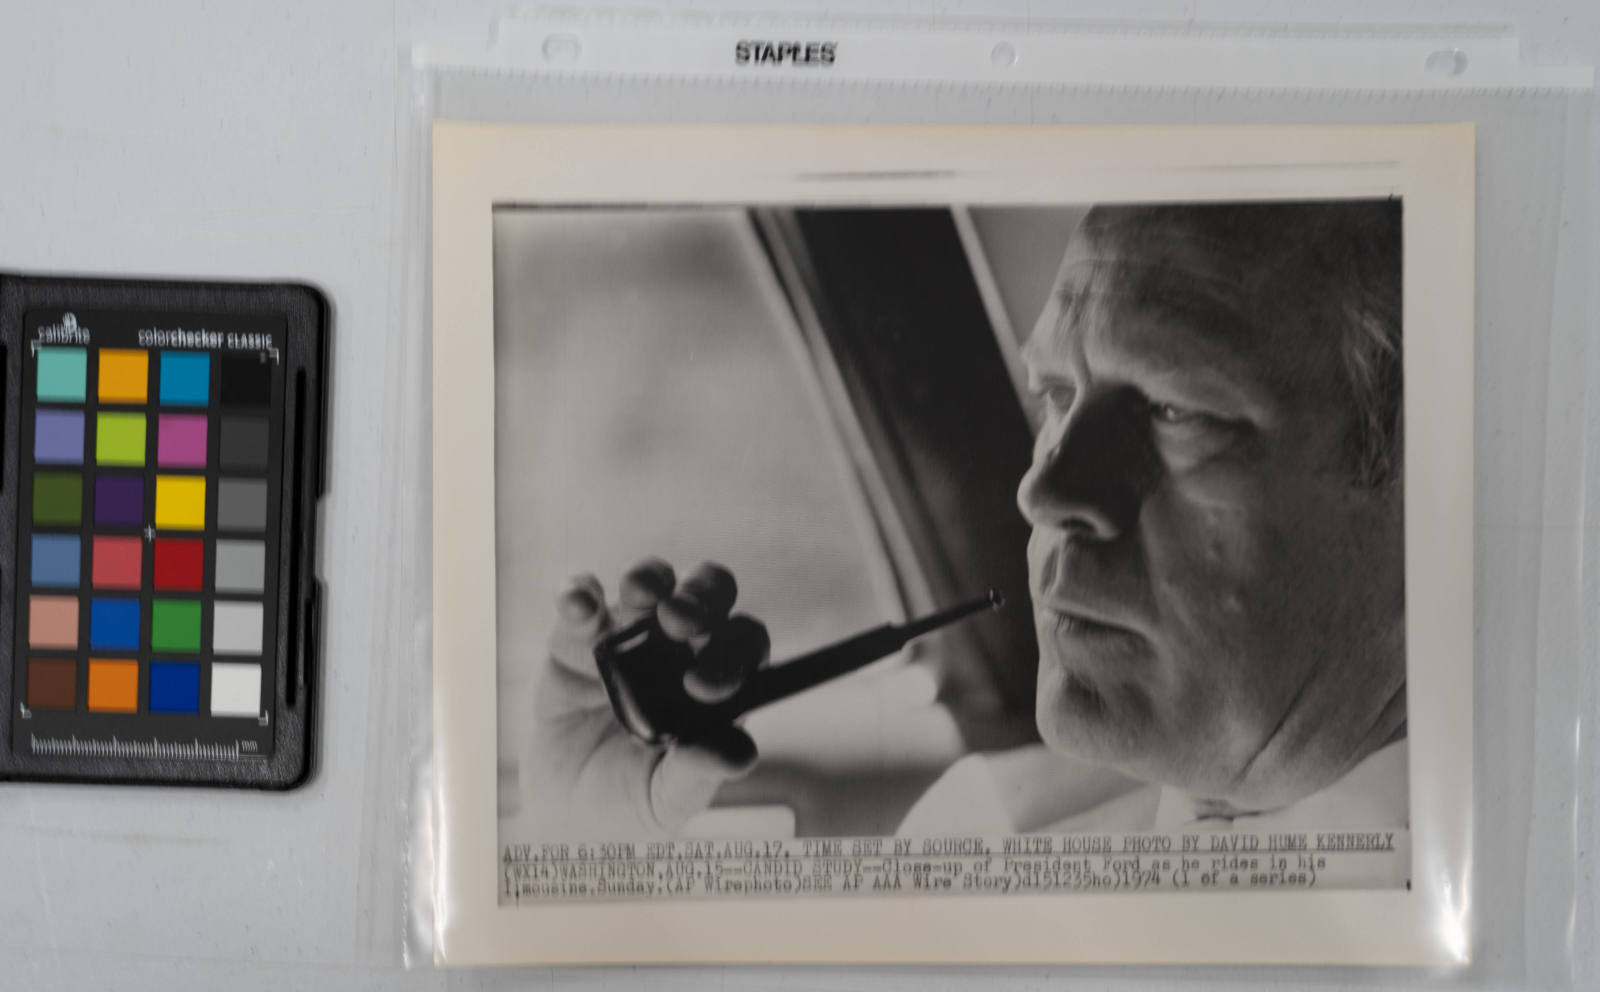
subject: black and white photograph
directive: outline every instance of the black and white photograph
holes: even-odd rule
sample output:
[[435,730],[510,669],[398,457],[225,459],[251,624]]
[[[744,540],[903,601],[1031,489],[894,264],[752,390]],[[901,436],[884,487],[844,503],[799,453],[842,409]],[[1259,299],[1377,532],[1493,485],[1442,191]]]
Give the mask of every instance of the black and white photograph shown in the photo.
[[1472,752],[1472,327],[1471,274],[1471,132],[1464,129],[654,129],[459,125],[434,137],[434,708],[443,939],[473,961],[1444,961],[1457,955],[1458,875],[1470,847]]
[[[1408,827],[1400,199],[1099,205],[1060,207],[498,208],[494,215],[495,478],[500,813],[504,841],[978,836],[1208,831],[1403,831]],[[1400,864],[1346,884],[1405,885]]]

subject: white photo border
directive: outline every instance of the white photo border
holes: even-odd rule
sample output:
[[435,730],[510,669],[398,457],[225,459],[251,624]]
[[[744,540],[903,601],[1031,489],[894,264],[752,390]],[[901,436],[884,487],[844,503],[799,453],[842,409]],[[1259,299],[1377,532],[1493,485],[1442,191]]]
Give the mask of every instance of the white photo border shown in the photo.
[[[433,129],[432,202],[435,957],[449,965],[504,963],[1103,963],[1461,965],[1471,953],[1473,605],[1474,128],[1469,124],[1386,126],[1170,126],[1098,127],[505,125],[439,121]],[[1413,881],[1410,891],[1162,892],[894,898],[890,897],[557,903],[502,907],[497,899],[496,642],[492,212],[496,205],[624,204],[1029,206],[1121,202],[1363,198],[1403,198],[1406,605]]]

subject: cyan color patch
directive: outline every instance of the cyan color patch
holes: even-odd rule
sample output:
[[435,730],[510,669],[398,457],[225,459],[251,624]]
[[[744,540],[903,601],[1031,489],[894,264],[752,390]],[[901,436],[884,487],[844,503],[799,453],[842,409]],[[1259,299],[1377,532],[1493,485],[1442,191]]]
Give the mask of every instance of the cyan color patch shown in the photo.
[[79,584],[80,564],[80,537],[73,535],[48,535],[36,534],[32,536],[30,577],[33,585],[43,587],[75,587]]
[[157,662],[151,662],[149,676],[148,707],[151,712],[190,713],[198,712],[200,670],[197,662]]
[[36,396],[39,401],[83,403],[86,395],[87,352],[83,347],[39,347],[37,359],[36,378]]
[[161,352],[159,363],[159,404],[164,405],[197,406],[208,406],[210,395],[210,355],[205,353],[175,352]]

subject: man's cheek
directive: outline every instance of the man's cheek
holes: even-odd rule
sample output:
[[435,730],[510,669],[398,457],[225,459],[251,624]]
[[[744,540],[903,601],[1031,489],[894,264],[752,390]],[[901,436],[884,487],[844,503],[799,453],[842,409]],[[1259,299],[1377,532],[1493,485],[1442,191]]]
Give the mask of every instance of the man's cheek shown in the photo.
[[1146,553],[1156,598],[1172,627],[1192,638],[1209,639],[1224,632],[1251,613],[1251,605],[1267,579],[1269,550],[1261,546],[1256,517],[1251,507],[1232,494],[1187,492],[1153,499],[1145,517]]
[[1281,665],[1287,588],[1294,581],[1282,573],[1282,538],[1252,503],[1237,499],[1189,500],[1171,505],[1161,527],[1147,528],[1149,563],[1174,690],[1169,694],[1182,712],[1175,714],[1201,734],[1218,735],[1216,743],[1228,752],[1241,745],[1233,738],[1251,735],[1282,691],[1281,683],[1288,674]]

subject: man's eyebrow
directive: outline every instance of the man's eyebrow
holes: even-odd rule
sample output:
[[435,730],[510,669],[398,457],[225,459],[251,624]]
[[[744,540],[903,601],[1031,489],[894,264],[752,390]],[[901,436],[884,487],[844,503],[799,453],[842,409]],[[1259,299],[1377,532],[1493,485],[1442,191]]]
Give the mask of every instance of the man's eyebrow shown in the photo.
[[1226,363],[1192,361],[1184,364],[1149,361],[1148,356],[1134,351],[1119,357],[1123,370],[1146,391],[1162,397],[1232,408],[1242,405],[1250,410],[1265,413],[1274,406],[1272,388],[1251,376],[1235,374],[1226,367]]

